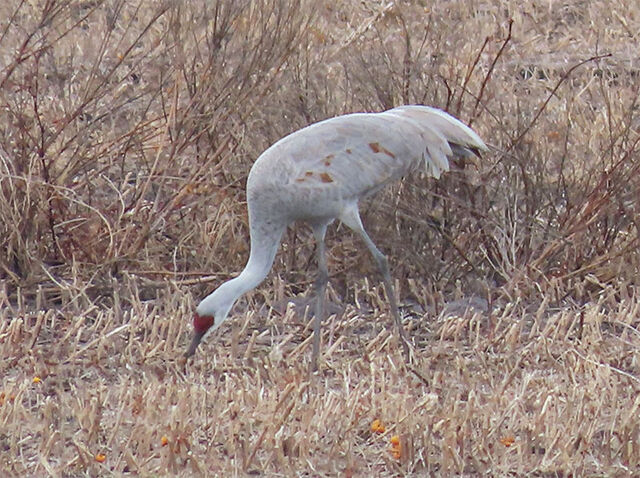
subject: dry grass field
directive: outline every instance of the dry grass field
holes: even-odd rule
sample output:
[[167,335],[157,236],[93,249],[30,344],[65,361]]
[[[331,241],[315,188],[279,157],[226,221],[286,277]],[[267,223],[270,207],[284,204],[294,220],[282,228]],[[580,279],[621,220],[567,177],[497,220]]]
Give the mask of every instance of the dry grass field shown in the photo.
[[[283,1],[7,0],[0,9],[0,476],[542,476],[640,476],[640,298],[637,293],[640,172],[639,66],[640,6],[636,0],[438,1]],[[319,373],[308,376],[311,328],[305,310],[315,272],[313,240],[304,224],[289,229],[267,281],[237,303],[229,319],[186,364],[181,359],[189,339],[193,307],[203,296],[243,268],[249,249],[244,185],[251,164],[266,147],[284,135],[317,120],[352,111],[378,111],[409,102],[442,107],[472,126],[492,148],[482,159],[457,166],[438,181],[418,176],[407,178],[362,205],[364,226],[390,259],[406,327],[413,341],[413,361],[406,365],[395,340],[388,305],[366,248],[343,227],[331,227],[328,237],[331,312],[324,328]]]

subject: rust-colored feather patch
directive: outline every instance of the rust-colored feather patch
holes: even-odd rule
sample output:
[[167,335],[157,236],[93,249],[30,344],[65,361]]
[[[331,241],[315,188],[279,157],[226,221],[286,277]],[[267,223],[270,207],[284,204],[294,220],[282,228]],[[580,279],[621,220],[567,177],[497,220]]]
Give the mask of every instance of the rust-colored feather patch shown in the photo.
[[369,143],[369,146],[374,153],[378,153],[381,151],[379,143],[375,142],[371,143]]
[[334,182],[333,178],[329,173],[325,172],[319,173],[315,173],[312,171],[306,171],[303,176],[296,178],[295,181],[300,183],[305,182],[309,179],[314,177],[319,179],[322,183],[330,183]]
[[330,166],[332,161],[335,156],[334,154],[328,154],[324,159],[324,165],[328,167],[329,166]]
[[374,153],[383,153],[389,156],[390,157],[395,159],[395,154],[384,147],[377,142],[371,142],[373,143],[369,143],[369,146]]
[[332,183],[333,181],[333,179],[328,173],[324,172],[320,174],[320,178],[323,183]]
[[311,171],[306,171],[303,176],[296,178],[296,182],[304,182],[309,178],[310,178],[315,174]]

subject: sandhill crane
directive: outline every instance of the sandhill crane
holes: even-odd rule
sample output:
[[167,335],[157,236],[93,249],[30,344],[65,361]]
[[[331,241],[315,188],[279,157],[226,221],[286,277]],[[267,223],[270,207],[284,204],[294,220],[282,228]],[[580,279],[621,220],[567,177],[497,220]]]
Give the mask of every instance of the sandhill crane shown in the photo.
[[310,225],[317,244],[318,275],[314,285],[316,294],[311,369],[316,370],[328,277],[324,238],[328,226],[337,218],[360,236],[371,253],[379,269],[405,356],[409,356],[408,340],[400,318],[387,260],[365,231],[358,211],[358,201],[423,166],[426,173],[436,178],[449,169],[448,157],[454,155],[466,156],[488,150],[482,140],[473,130],[443,111],[425,106],[402,106],[380,113],[358,113],[339,116],[310,125],[279,140],[260,155],[250,170],[247,182],[247,197],[251,244],[249,259],[243,271],[236,277],[224,283],[199,303],[193,319],[194,337],[185,355],[192,356],[205,334],[220,326],[239,297],[260,284],[271,269],[282,234],[290,223],[301,219]]

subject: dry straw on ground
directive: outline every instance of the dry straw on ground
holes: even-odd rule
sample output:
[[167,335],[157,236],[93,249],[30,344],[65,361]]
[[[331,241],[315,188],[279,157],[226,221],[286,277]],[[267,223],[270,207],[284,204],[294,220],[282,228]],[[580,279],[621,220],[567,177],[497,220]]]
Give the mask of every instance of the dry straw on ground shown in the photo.
[[[638,47],[640,8],[634,1],[436,2],[135,1],[9,0],[0,9],[0,475],[15,476],[403,476],[628,476],[640,473],[640,387],[637,279],[638,271]],[[405,365],[394,341],[387,306],[364,248],[340,227],[329,233],[332,314],[325,327],[320,374],[308,379],[310,329],[303,310],[313,271],[313,246],[305,227],[288,231],[270,279],[236,305],[233,317],[185,367],[178,359],[185,347],[194,302],[242,267],[249,251],[243,185],[252,160],[277,138],[311,122],[344,112],[383,109],[407,102],[441,106],[473,126],[493,149],[476,164],[460,164],[440,182],[411,177],[364,205],[364,221],[380,248],[389,253],[406,324],[416,345],[413,364]]]

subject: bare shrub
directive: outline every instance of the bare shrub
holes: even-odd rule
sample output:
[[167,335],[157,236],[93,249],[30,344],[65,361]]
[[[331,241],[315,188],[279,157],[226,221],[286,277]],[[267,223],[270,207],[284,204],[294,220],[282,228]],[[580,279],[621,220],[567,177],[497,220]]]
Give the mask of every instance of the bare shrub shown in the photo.
[[[30,286],[46,281],[47,275],[69,277],[70,265],[91,273],[96,268],[109,275],[124,269],[166,269],[157,262],[174,255],[174,264],[165,267],[182,269],[189,256],[181,245],[193,236],[183,233],[204,220],[207,207],[218,208],[216,187],[241,181],[244,168],[226,164],[240,142],[248,119],[274,82],[300,36],[305,34],[306,17],[301,9],[274,0],[262,2],[193,2],[172,7],[161,3],[150,8],[146,3],[50,1],[38,6],[19,2],[3,7],[10,19],[0,43],[5,53],[0,87],[7,93],[3,96],[2,192],[1,221],[3,228],[2,276],[13,286]],[[211,204],[193,207],[205,196]]]
[[[0,4],[0,467],[2,476],[205,475],[419,476],[424,475],[540,476],[639,475],[640,463],[638,296],[638,104],[637,34],[640,24],[637,2],[340,1],[329,2],[241,1],[10,0]],[[473,126],[493,149],[480,160],[461,162],[437,182],[416,174],[362,205],[365,226],[390,259],[416,358],[405,365],[389,332],[388,307],[365,248],[341,227],[329,229],[332,312],[324,328],[320,375],[308,378],[310,326],[294,295],[306,293],[312,280],[313,244],[304,226],[288,230],[269,283],[237,303],[233,317],[189,365],[179,363],[194,302],[245,264],[249,249],[244,187],[246,176],[255,158],[277,139],[314,121],[347,112],[380,110],[403,103],[423,103],[444,108]]]

